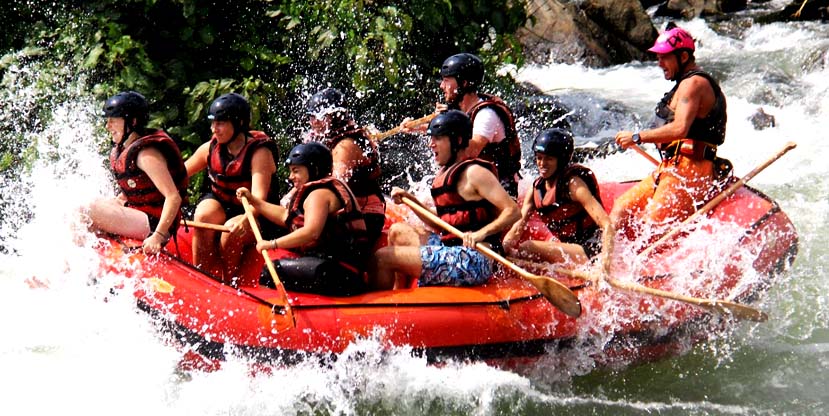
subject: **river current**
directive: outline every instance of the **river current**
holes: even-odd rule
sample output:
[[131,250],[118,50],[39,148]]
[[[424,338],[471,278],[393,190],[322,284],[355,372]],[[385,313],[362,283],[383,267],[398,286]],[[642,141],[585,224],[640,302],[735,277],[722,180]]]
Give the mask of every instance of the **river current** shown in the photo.
[[[552,364],[520,375],[478,363],[451,363],[437,368],[403,350],[383,354],[377,341],[367,340],[354,345],[341,360],[325,368],[311,363],[256,373],[242,360],[232,359],[217,372],[176,372],[181,353],[162,338],[127,293],[111,294],[108,285],[89,285],[99,266],[86,235],[78,246],[74,208],[95,197],[113,192],[98,150],[108,138],[88,132],[98,131],[97,106],[86,91],[67,91],[74,99],[55,104],[49,124],[28,126],[27,135],[38,142],[40,157],[31,172],[2,183],[4,197],[16,201],[1,215],[0,236],[6,249],[0,258],[0,413],[41,415],[67,412],[92,415],[435,414],[515,414],[678,415],[683,414],[816,415],[829,414],[829,326],[829,196],[829,27],[816,23],[774,24],[727,30],[697,19],[684,25],[698,40],[697,62],[720,78],[728,100],[728,135],[719,152],[734,163],[736,175],[744,175],[791,140],[799,146],[753,179],[751,185],[775,199],[796,225],[800,238],[798,259],[755,304],[770,315],[766,323],[739,322],[728,334],[697,346],[684,355],[647,364],[569,374]],[[654,62],[599,69],[560,64],[519,68],[514,76],[558,97],[578,111],[575,133],[583,139],[595,140],[646,124],[655,103],[671,86]],[[636,179],[650,172],[649,163],[631,151],[587,162],[602,181]],[[756,131],[749,118],[761,107],[775,117],[776,127]],[[48,280],[49,288],[32,289],[26,281],[32,275]],[[15,105],[26,106],[27,92],[22,84]],[[0,117],[8,117],[22,108],[8,106],[0,109]],[[21,80],[33,77],[20,67]],[[117,282],[119,276],[102,277]]]

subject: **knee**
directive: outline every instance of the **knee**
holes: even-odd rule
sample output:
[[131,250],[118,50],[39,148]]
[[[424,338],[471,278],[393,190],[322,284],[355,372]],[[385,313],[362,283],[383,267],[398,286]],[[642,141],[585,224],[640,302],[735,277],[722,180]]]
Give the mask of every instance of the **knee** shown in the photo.
[[214,222],[210,220],[215,220],[216,215],[216,211],[208,207],[203,204],[199,204],[196,208],[194,215],[194,220],[202,222]]
[[412,241],[418,242],[419,241],[416,233],[412,227],[407,224],[399,223],[395,223],[389,228],[388,237],[389,245],[411,245]]

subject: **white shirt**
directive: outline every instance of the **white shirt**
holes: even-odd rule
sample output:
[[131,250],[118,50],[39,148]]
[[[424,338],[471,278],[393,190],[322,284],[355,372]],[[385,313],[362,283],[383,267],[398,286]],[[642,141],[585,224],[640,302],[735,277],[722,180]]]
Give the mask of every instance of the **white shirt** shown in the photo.
[[491,143],[498,143],[505,139],[505,126],[494,109],[490,108],[485,108],[478,111],[473,122],[473,130],[472,134],[481,136],[485,138]]

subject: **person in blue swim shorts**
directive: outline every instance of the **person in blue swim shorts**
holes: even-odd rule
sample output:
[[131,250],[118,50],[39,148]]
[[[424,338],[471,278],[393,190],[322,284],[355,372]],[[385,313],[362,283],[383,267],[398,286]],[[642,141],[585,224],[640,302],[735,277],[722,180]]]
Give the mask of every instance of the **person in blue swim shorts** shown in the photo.
[[[394,223],[388,233],[389,244],[376,252],[370,267],[370,283],[376,289],[381,290],[411,287],[414,278],[420,286],[438,285],[467,286],[485,284],[492,275],[492,261],[474,248],[477,243],[488,243],[495,251],[501,251],[501,237],[520,217],[519,207],[500,184],[494,166],[489,162],[467,156],[465,151],[472,136],[472,127],[469,117],[461,111],[451,110],[440,114],[431,121],[427,132],[431,137],[429,145],[440,168],[432,184],[431,192],[438,217],[465,233],[462,239],[442,229],[427,217],[418,214],[427,227],[439,231],[432,233],[405,223]],[[400,204],[405,196],[423,206],[412,194],[400,188],[393,188],[391,195],[394,202]]]

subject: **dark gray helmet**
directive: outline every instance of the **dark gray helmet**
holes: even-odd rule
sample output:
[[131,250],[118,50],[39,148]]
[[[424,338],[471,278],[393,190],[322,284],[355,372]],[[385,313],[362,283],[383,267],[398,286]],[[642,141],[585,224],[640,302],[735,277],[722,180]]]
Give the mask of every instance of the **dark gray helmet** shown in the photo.
[[557,128],[541,131],[535,138],[532,147],[533,151],[542,153],[546,155],[558,158],[558,165],[559,169],[569,165],[572,159],[574,151],[574,139],[572,133],[564,129]]
[[[147,124],[149,117],[149,106],[147,101],[144,96],[137,92],[133,91],[121,92],[107,99],[102,110],[101,117],[122,117],[128,121],[133,118],[137,120],[135,128],[142,128]],[[131,127],[128,122],[128,127]]]
[[296,146],[292,148],[286,161],[286,165],[299,165],[304,166],[308,169],[310,181],[318,180],[328,176],[332,173],[333,165],[333,159],[330,150],[325,146],[318,142],[308,142]]
[[306,104],[306,114],[308,115],[321,116],[336,111],[344,111],[345,100],[342,92],[334,88],[326,88],[311,96]]
[[245,132],[249,130],[251,114],[251,108],[249,103],[246,98],[239,94],[235,93],[229,93],[220,96],[213,101],[208,112],[208,120],[213,121],[230,121],[238,131]]
[[452,144],[452,149],[456,151],[467,147],[472,136],[472,124],[470,119],[467,114],[459,110],[450,110],[440,114],[433,119],[428,126],[427,133],[432,136],[449,136]]
[[[440,77],[454,77],[458,84],[459,88],[471,91],[475,91],[482,82],[484,75],[484,66],[482,61],[478,56],[468,53],[460,53],[447,58],[443,63],[440,72]],[[467,81],[467,86],[463,87],[463,81]]]

